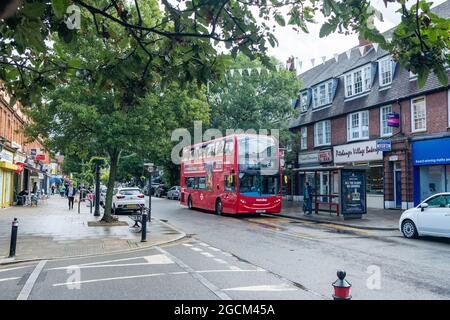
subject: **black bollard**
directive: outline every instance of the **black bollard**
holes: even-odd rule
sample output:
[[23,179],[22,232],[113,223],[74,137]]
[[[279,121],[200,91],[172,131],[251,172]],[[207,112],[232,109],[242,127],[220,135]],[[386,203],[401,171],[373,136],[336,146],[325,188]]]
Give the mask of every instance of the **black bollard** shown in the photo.
[[142,215],[142,220],[141,237],[141,242],[146,242],[147,240],[146,241],[147,218],[147,212],[145,211],[143,211],[141,217]]
[[18,226],[18,221],[15,217],[12,223],[11,239],[10,246],[9,258],[15,257],[16,251],[17,238]]

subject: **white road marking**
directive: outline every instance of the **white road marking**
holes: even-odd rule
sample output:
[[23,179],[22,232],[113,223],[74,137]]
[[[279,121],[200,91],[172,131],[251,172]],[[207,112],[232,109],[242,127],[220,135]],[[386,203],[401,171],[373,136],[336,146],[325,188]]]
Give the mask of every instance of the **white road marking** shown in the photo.
[[[156,254],[158,255],[144,256],[138,258],[143,258],[147,262],[139,263],[135,263],[113,264],[103,264],[105,265],[97,264],[90,264],[72,265],[63,267],[59,267],[48,269],[48,271],[55,270],[60,270],[71,269],[75,266],[80,269],[101,268],[115,267],[138,266],[148,265],[171,264],[175,263],[167,257],[160,254]],[[110,261],[105,261],[108,263]]]
[[238,287],[222,289],[224,291],[253,291],[264,292],[271,291],[269,292],[280,291],[297,291],[298,289],[293,287],[286,284],[282,284],[280,285],[260,285],[254,286]]
[[5,269],[0,269],[0,272],[6,272],[19,269],[34,267],[34,265],[31,265],[27,266],[16,267]]
[[192,244],[186,243],[181,244],[184,246],[191,247],[192,247]]
[[144,259],[146,256],[140,256],[136,257],[126,258],[120,259],[108,260],[96,262],[82,264],[78,264],[78,266],[85,266],[94,265],[105,264],[109,263],[127,261],[140,259]]
[[217,270],[208,270],[196,271],[196,273],[218,273],[239,272],[264,272],[261,270],[247,270],[241,269],[237,270],[227,269],[221,269]]
[[148,263],[149,264],[173,264],[174,262],[164,254],[156,254],[158,255],[153,255],[144,257],[144,258]]
[[226,252],[222,252],[223,254],[224,255],[228,257],[232,257],[232,254]]
[[209,247],[209,249],[213,250],[211,251],[221,252],[221,250],[217,248],[213,247]]
[[193,247],[191,247],[191,249],[198,252],[202,252],[203,250],[199,248]]
[[188,274],[188,272],[174,272],[172,273],[158,273],[148,274],[129,276],[116,277],[106,278],[95,279],[80,281],[74,282],[70,282],[58,283],[51,285],[55,287],[60,286],[62,286],[80,284],[88,283],[101,282],[118,280],[122,280],[139,278],[143,278],[161,276],[171,275]]
[[215,256],[207,252],[201,252],[201,254],[207,257],[213,258]]
[[20,279],[22,277],[13,277],[9,278],[6,278],[0,279],[0,282],[4,282],[7,281]]
[[218,258],[214,258],[215,261],[222,264],[226,264],[227,262],[225,260]]
[[230,270],[233,270],[237,271],[242,270],[242,269],[236,266],[229,266]]
[[223,292],[215,285],[197,272],[189,266],[182,261],[165,250],[159,247],[156,247],[157,250],[166,255],[170,258],[180,267],[184,270],[186,271],[193,277],[199,281],[212,292],[221,299],[224,300],[232,300],[230,296],[229,296]]
[[209,247],[209,245],[205,243],[202,242],[198,243],[202,246],[207,247]]
[[44,261],[40,261],[31,274],[25,284],[18,296],[16,300],[27,300],[31,292],[38,277],[41,272],[47,261],[48,260],[42,260]]

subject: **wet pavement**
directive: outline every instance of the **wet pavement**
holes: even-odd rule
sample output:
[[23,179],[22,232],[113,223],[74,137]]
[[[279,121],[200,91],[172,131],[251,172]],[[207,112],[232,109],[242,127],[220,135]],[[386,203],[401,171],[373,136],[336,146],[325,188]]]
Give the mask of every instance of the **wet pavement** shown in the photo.
[[[344,215],[337,216],[336,212],[329,212],[329,208],[326,206],[316,214],[313,209],[312,215],[305,215],[303,212],[303,202],[295,201],[283,201],[282,206],[282,213],[273,215],[280,216],[289,218],[322,223],[331,223],[344,226],[373,230],[398,230],[398,222],[403,211],[404,210],[396,210],[382,209],[368,208],[367,213],[362,215],[362,219],[344,219]],[[335,211],[335,207],[332,207],[332,210]]]
[[88,226],[88,222],[97,221],[102,217],[94,217],[86,203],[80,203],[80,213],[78,213],[78,203],[75,203],[73,211],[68,209],[67,200],[55,195],[44,201],[40,201],[38,207],[13,207],[0,211],[0,263],[11,262],[6,258],[9,254],[11,223],[14,218],[19,220],[18,238],[16,260],[44,259],[101,254],[130,250],[151,246],[173,241],[183,237],[183,233],[176,230],[167,224],[156,219],[152,219],[147,228],[147,242],[140,242],[141,236],[139,229],[133,228],[134,222],[126,215],[119,215],[119,221],[123,222],[121,226]]

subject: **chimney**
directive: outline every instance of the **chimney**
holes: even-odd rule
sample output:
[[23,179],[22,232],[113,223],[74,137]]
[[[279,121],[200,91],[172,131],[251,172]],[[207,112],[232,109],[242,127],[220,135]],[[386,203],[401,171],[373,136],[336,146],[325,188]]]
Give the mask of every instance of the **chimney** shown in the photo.
[[364,46],[365,46],[364,49],[363,55],[367,54],[367,53],[373,46],[371,41],[366,39],[365,39],[360,33],[358,37],[359,41],[359,47]]

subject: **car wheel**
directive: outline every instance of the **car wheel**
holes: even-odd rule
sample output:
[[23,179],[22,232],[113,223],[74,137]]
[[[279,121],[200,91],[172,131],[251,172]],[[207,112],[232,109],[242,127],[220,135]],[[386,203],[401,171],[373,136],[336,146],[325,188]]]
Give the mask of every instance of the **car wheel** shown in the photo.
[[223,208],[222,203],[220,199],[217,199],[216,204],[216,214],[220,216],[220,214],[221,216],[223,212]]
[[193,205],[191,196],[189,196],[188,201],[188,207],[189,209],[193,209]]
[[402,232],[405,237],[410,239],[413,238],[417,238],[418,236],[417,228],[412,220],[405,220],[402,224]]

